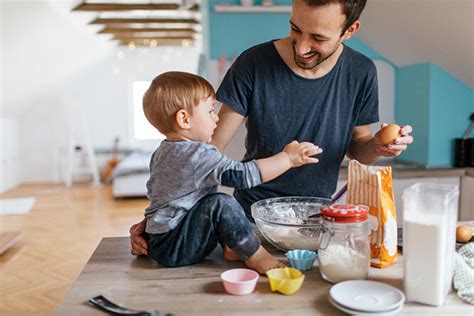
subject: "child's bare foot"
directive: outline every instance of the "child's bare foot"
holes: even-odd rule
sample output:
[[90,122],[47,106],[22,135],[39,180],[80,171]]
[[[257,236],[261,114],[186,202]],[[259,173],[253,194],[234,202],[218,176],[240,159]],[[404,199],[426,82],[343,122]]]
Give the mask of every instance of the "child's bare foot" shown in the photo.
[[284,268],[285,266],[284,264],[278,261],[266,250],[261,246],[260,246],[256,252],[245,261],[246,265],[250,268],[255,270],[261,274],[265,273],[269,270],[275,268]]
[[223,255],[225,260],[230,261],[239,261],[240,259],[234,251],[226,246],[223,246]]

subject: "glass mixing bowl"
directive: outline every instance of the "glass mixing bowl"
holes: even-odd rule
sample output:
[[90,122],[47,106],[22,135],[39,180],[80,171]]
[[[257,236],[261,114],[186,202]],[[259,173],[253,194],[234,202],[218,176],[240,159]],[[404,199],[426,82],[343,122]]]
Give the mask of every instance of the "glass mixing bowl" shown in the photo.
[[320,224],[320,220],[319,216],[321,208],[330,204],[330,199],[311,197],[279,197],[259,201],[251,205],[251,212],[257,226],[264,237],[274,246],[281,250],[285,251],[297,249],[304,249],[317,251],[319,246]]

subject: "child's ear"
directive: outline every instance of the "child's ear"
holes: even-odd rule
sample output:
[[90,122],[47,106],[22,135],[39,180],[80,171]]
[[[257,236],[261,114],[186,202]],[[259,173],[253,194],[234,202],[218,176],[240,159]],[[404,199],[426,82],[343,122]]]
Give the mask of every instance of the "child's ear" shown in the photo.
[[177,125],[181,128],[184,129],[188,129],[191,127],[190,120],[190,116],[188,112],[186,110],[182,109],[177,112],[175,117]]

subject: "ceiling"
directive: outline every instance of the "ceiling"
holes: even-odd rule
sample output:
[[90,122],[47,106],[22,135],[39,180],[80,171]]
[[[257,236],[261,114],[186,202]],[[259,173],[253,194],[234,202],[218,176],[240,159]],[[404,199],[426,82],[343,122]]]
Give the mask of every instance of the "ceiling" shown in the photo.
[[361,18],[362,22],[362,27],[358,33],[357,37],[370,47],[382,55],[388,60],[398,67],[427,62],[435,64],[443,69],[472,89],[474,89],[474,0],[388,0],[369,0]]

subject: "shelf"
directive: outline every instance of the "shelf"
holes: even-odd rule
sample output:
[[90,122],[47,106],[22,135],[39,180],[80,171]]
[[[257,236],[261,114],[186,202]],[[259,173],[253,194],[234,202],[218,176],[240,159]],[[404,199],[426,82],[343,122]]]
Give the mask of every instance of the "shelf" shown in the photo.
[[291,13],[291,6],[282,5],[264,6],[247,6],[235,5],[223,4],[219,4],[214,6],[214,12],[239,13]]

